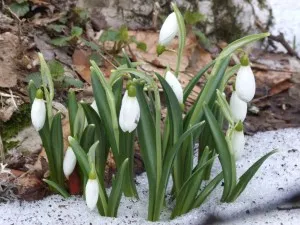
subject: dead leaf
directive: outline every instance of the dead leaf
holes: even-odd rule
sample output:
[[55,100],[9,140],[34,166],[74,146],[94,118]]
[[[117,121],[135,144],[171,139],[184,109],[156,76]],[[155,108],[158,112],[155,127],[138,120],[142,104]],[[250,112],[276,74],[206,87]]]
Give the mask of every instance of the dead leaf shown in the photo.
[[72,56],[73,64],[74,68],[76,71],[81,77],[83,79],[90,84],[91,84],[90,65],[89,58],[91,54],[91,51],[80,49],[76,49],[73,54]]
[[278,94],[286,90],[287,90],[293,86],[294,84],[287,80],[283,80],[272,87],[269,92],[269,95],[272,95],[270,96]]

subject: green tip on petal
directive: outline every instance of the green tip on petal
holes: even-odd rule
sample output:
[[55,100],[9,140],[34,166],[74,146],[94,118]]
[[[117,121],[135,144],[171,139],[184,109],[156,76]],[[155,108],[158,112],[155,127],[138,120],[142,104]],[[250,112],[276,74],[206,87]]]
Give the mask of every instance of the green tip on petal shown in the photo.
[[161,44],[157,45],[156,51],[158,56],[162,54],[166,49],[164,45],[159,45]]
[[129,85],[128,89],[127,87],[128,92],[128,96],[131,97],[136,97],[136,89],[135,85]]
[[132,80],[128,80],[126,86],[126,90],[130,89],[129,88],[133,83],[133,81]]
[[248,66],[249,64],[249,59],[247,54],[245,54],[241,57],[240,62],[242,66]]
[[36,98],[39,99],[43,99],[43,91],[40,89],[38,89],[36,93]]
[[241,120],[236,124],[236,125],[234,129],[239,132],[242,132],[243,130],[243,124]]

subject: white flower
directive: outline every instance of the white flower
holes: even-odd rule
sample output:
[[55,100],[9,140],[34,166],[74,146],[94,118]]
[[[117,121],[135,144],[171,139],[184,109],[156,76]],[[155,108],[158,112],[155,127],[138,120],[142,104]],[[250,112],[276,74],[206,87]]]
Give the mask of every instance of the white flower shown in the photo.
[[159,44],[165,46],[169,44],[177,34],[179,29],[175,12],[174,12],[170,14],[169,15],[164,22],[161,28],[159,36]]
[[66,177],[67,179],[73,171],[76,165],[76,157],[74,153],[72,148],[70,147],[68,147],[65,153],[63,164],[63,170]]
[[255,79],[254,75],[250,66],[249,65],[247,66],[241,66],[239,70],[238,71],[236,80],[235,87],[237,94],[242,101],[248,102],[252,100],[255,94],[256,85],[255,83]]
[[169,71],[167,71],[165,78],[165,79],[172,89],[176,96],[180,104],[184,103],[183,102],[183,90],[180,83],[173,73]]
[[99,113],[97,105],[95,100],[94,100],[91,105],[91,106],[97,113],[99,116]]
[[232,149],[234,153],[235,157],[236,160],[240,159],[240,158],[244,151],[245,141],[244,133],[243,130],[241,131],[234,130],[232,134],[232,140],[231,138],[232,144]]
[[92,210],[95,208],[98,200],[99,194],[99,188],[98,183],[96,179],[88,179],[85,189],[85,193],[86,203],[89,209]]
[[237,122],[241,120],[243,122],[245,120],[247,112],[247,103],[241,100],[238,96],[236,92],[237,91],[233,91],[230,100],[230,107],[234,122]]
[[31,120],[34,127],[37,131],[41,130],[43,128],[46,118],[46,108],[44,100],[40,98],[35,98],[32,105],[31,110]]
[[140,116],[140,109],[138,101],[136,97],[130,97],[128,94],[128,92],[127,89],[122,100],[121,108],[119,118],[119,125],[123,132],[127,132],[127,130],[130,134],[134,129],[136,129]]

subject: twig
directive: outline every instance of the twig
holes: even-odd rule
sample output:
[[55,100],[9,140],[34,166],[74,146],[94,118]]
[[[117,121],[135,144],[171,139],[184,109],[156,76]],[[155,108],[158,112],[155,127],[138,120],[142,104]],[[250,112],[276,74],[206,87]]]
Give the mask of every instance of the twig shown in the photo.
[[3,144],[1,136],[1,133],[0,135],[0,162],[4,162],[5,158],[5,156]]
[[287,50],[288,54],[292,56],[296,56],[299,60],[300,58],[297,53],[289,44],[286,40],[282,32],[280,32],[279,35],[271,35],[268,37],[270,40],[278,42],[283,45],[283,47]]

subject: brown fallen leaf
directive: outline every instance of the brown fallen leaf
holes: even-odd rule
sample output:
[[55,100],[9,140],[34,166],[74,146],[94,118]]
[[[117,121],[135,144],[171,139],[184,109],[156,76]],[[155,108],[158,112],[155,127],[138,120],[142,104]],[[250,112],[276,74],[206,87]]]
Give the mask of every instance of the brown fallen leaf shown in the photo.
[[73,54],[72,56],[73,64],[75,70],[81,77],[84,80],[90,84],[91,84],[90,65],[89,58],[91,54],[91,50],[76,49]]
[[275,85],[269,90],[269,94],[270,96],[278,94],[286,90],[287,90],[293,86],[294,84],[292,83],[288,80],[283,80],[285,81],[280,82]]

